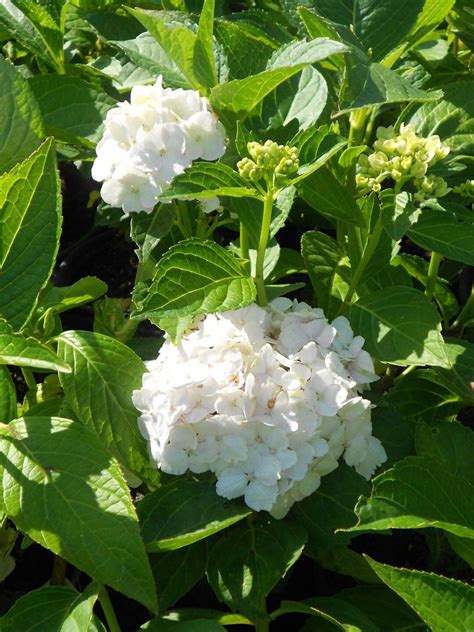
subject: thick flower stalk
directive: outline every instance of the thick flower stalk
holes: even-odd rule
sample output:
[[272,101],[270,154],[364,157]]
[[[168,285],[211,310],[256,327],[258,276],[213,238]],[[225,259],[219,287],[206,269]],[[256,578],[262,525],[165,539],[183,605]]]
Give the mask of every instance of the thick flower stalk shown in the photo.
[[387,179],[391,179],[400,187],[407,181],[413,182],[416,192],[416,200],[421,201],[427,198],[440,197],[446,194],[449,190],[443,178],[439,177],[427,176],[428,170],[449,154],[449,147],[442,144],[440,138],[436,135],[425,137],[418,136],[413,127],[402,123],[398,135],[393,127],[379,127],[376,132],[377,138],[373,146],[374,152],[369,154],[363,153],[359,158],[357,168],[356,183],[359,189],[365,192],[372,190],[376,192],[380,191],[382,182]]
[[140,412],[139,427],[148,444],[152,462],[165,473],[174,474],[213,472],[217,477],[216,490],[219,495],[231,499],[243,496],[248,506],[257,511],[266,510],[276,517],[283,517],[293,503],[313,493],[319,486],[321,477],[337,468],[340,456],[368,480],[387,456],[379,440],[372,436],[371,403],[359,394],[365,386],[376,379],[371,358],[363,348],[364,339],[354,335],[347,319],[339,316],[330,324],[321,310],[282,298],[263,308],[255,305],[234,311],[200,317],[178,344],[165,341],[156,360],[148,363],[141,390],[134,391],[133,402]]
[[104,182],[101,189],[101,195],[104,201],[114,206],[122,208],[125,213],[141,211],[151,212],[157,202],[157,196],[165,191],[174,176],[181,173],[197,159],[212,161],[222,156],[225,150],[225,129],[212,111],[209,101],[196,91],[179,89],[163,88],[161,75],[153,86],[134,86],[131,91],[130,102],[123,102],[107,112],[104,134],[97,146],[97,157],[92,168],[92,175],[95,180]]

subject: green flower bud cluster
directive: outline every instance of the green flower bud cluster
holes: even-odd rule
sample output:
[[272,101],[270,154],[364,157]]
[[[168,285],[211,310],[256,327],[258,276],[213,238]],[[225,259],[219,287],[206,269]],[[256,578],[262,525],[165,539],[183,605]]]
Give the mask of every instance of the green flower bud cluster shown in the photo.
[[278,182],[284,181],[297,173],[299,166],[299,153],[297,148],[286,145],[280,145],[273,141],[267,140],[263,145],[255,141],[247,143],[247,148],[251,158],[244,158],[237,163],[237,167],[242,177],[253,182],[258,182],[263,178],[271,180],[275,179]]
[[[376,132],[377,138],[373,146],[374,152],[370,154],[361,154],[358,162],[356,180],[357,187],[365,192],[371,190],[379,192],[383,181],[389,178],[397,182],[413,180],[419,191],[423,190],[422,184],[429,168],[447,156],[450,148],[442,144],[440,138],[436,135],[425,137],[418,136],[413,127],[402,123],[399,134],[396,134],[394,127],[379,127]],[[433,188],[442,190],[438,184]]]
[[414,180],[414,183],[417,190],[414,195],[414,200],[420,202],[424,201],[431,198],[439,198],[444,196],[451,190],[444,179],[439,176],[424,176],[423,178]]
[[474,180],[472,179],[464,182],[457,186],[453,187],[453,191],[463,197],[468,198],[474,198]]

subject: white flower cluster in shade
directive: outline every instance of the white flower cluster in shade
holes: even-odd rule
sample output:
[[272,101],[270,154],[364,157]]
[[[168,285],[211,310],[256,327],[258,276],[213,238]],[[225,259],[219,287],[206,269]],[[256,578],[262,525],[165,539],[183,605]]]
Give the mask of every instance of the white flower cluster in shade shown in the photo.
[[200,95],[198,91],[163,88],[161,75],[153,86],[133,86],[129,102],[125,100],[107,112],[104,133],[96,149],[97,155],[92,168],[92,177],[99,182],[104,181],[100,192],[104,201],[116,207],[120,207],[127,213],[142,211],[151,212],[157,201],[157,196],[165,190],[174,176],[181,173],[197,159],[212,161],[222,156],[225,150],[225,129],[212,111],[209,101]]
[[244,496],[246,504],[255,511],[268,510],[276,517],[283,517],[293,503],[313,493],[319,486],[321,477],[337,468],[340,457],[368,480],[387,456],[379,440],[372,436],[371,403],[358,394],[367,384],[377,379],[371,358],[362,348],[365,339],[354,336],[347,318],[339,317],[329,324],[322,310],[285,299],[277,299],[264,309],[255,305],[233,311],[208,315],[198,320],[177,345],[167,339],[156,360],[148,363],[141,389],[134,392],[133,403],[140,412],[139,429],[148,442],[152,462],[164,472],[171,474],[214,472],[217,478],[216,493],[228,499]]

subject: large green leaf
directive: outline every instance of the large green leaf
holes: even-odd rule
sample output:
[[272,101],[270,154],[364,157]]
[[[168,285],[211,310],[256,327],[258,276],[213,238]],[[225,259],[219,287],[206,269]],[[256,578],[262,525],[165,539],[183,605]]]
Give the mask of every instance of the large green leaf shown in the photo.
[[197,162],[182,173],[174,178],[171,184],[161,196],[166,199],[191,199],[218,196],[243,197],[256,197],[261,194],[254,188],[235,171],[227,165],[220,163]]
[[139,531],[137,518],[125,481],[118,465],[110,456],[102,441],[81,424],[64,419],[41,417],[25,417],[3,428],[0,435],[0,479],[2,508],[19,529],[35,541],[59,555],[98,581],[109,585],[152,609],[156,609],[156,597],[153,579]]
[[427,422],[431,422],[443,420],[452,420],[463,406],[460,398],[445,387],[433,369],[422,369],[401,379],[389,391],[385,397],[387,403],[398,411],[406,419],[415,420],[422,419]]
[[127,9],[151,34],[169,57],[181,72],[192,87],[195,88],[200,88],[200,81],[197,79],[194,64],[194,54],[196,41],[197,37],[195,33],[178,22],[168,23],[161,17],[159,12],[144,10],[145,9],[127,7]]
[[[456,0],[423,0],[422,7],[418,14],[416,21],[411,27],[409,31],[404,38],[399,39],[400,45],[396,50],[386,56],[384,63],[390,67],[398,57],[405,52],[414,47],[419,43],[437,27],[446,17],[454,5]],[[398,31],[399,25],[395,25],[394,31]],[[421,6],[418,4],[418,11]]]
[[148,261],[152,255],[153,251],[162,239],[171,229],[174,223],[176,215],[176,207],[172,204],[160,204],[150,213],[133,213],[131,220],[131,236],[138,246],[136,252],[139,259],[142,263]]
[[159,261],[156,272],[147,295],[138,307],[138,316],[142,318],[157,318],[173,316],[187,316],[236,309],[252,303],[255,299],[256,292],[254,282],[241,262],[228,251],[213,242],[190,239],[181,242],[170,248],[166,255]]
[[85,139],[96,143],[101,137],[104,119],[107,111],[115,105],[115,100],[103,91],[98,84],[93,84],[85,81],[78,77],[48,74],[36,76],[29,80],[29,84],[38,103],[47,133],[67,142],[76,142]]
[[213,483],[204,481],[187,481],[180,478],[174,482],[163,486],[148,495],[138,504],[137,509],[144,541],[148,551],[167,551],[181,548],[207,537],[241,520],[251,513],[247,507],[238,503],[233,504],[218,496]]
[[138,429],[137,420],[138,414],[132,403],[131,397],[134,389],[140,388],[145,366],[138,356],[128,347],[114,339],[98,333],[75,331],[67,331],[58,338],[58,354],[72,369],[72,373],[61,375],[60,380],[68,402],[77,418],[98,435],[105,446],[131,471],[143,478],[154,480],[156,476],[151,468],[145,442]]
[[[260,31],[255,32],[244,23],[219,18],[214,23],[214,34],[225,55],[229,79],[240,79],[264,71],[268,60],[276,47],[271,40],[263,39],[260,35]],[[232,14],[232,18],[239,14]]]
[[447,359],[440,331],[440,320],[436,309],[420,291],[407,287],[393,286],[365,296],[352,305],[350,311],[350,318],[353,329],[366,339],[366,349],[378,360],[403,366],[431,364],[437,366],[447,366]]
[[90,584],[84,593],[79,593],[71,587],[61,586],[45,586],[27,593],[18,599],[10,609],[0,620],[2,632],[38,632],[46,629],[50,632],[88,632],[93,618],[93,608],[98,596],[98,587],[94,584]]
[[343,302],[347,292],[351,274],[348,260],[340,250],[336,240],[323,233],[315,231],[308,231],[303,236],[301,244],[303,258],[315,292],[318,305],[323,308],[328,318],[334,318]]
[[407,602],[426,623],[433,632],[470,632],[474,627],[474,588],[461,582],[434,574],[394,567],[378,563],[368,558],[370,564],[382,581]]
[[282,47],[273,54],[267,65],[267,70],[292,66],[304,63],[311,64],[321,61],[335,54],[349,52],[349,47],[337,40],[322,37],[314,39],[310,41],[298,40],[292,42]]
[[246,114],[252,112],[269,93],[282,83],[303,69],[305,65],[304,63],[289,67],[277,68],[273,70],[267,70],[258,74],[241,79],[236,79],[220,85],[213,88],[210,95],[210,99],[213,106],[218,110],[228,110],[240,114]]
[[417,453],[422,456],[427,456],[445,463],[447,469],[454,475],[466,478],[474,485],[474,470],[471,466],[471,459],[474,449],[474,431],[458,422],[443,422],[435,424],[421,423],[417,425],[416,438]]
[[194,49],[194,61],[193,68],[195,76],[201,84],[206,87],[212,87],[216,85],[217,81],[217,75],[214,61],[213,42],[213,27],[215,7],[215,0],[204,0],[200,15],[197,34]]
[[0,224],[2,228],[0,235],[0,316],[4,317],[16,329],[20,329],[25,323],[33,310],[38,293],[45,285],[51,274],[59,245],[60,225],[60,185],[56,165],[55,151],[50,139],[26,160],[11,171],[0,177]]
[[52,3],[36,2],[32,2],[29,0],[14,0],[16,7],[20,9],[33,24],[47,51],[56,68],[60,72],[64,72],[64,48],[63,44],[64,24],[63,14],[61,8],[66,4],[62,2],[60,6],[54,7]]
[[281,579],[300,556],[306,541],[306,534],[304,529],[296,523],[279,521],[267,518],[257,518],[226,532],[211,550],[208,560],[207,574],[209,582],[219,599],[227,604],[234,611],[240,612],[251,617],[264,614],[266,597],[277,582]]
[[407,234],[413,242],[425,249],[437,252],[442,255],[468,265],[474,265],[474,225],[468,222],[460,222],[449,212],[427,208],[423,211],[421,216],[415,224],[409,229]]
[[[330,624],[330,629],[338,629],[344,632],[380,632],[379,627],[375,625],[365,613],[358,609],[355,605],[349,604],[335,596],[336,597],[329,597],[311,598],[304,601],[283,601],[278,611],[272,614],[272,618],[286,614],[297,613],[309,615],[313,617],[317,617]],[[314,623],[310,619],[302,630],[325,630],[324,623],[321,622],[321,626],[317,623],[314,629]]]
[[16,389],[8,368],[4,366],[0,366],[0,423],[8,423],[9,421],[17,416],[17,406]]
[[363,2],[356,0],[347,0],[341,3],[330,0],[319,0],[314,5],[319,16],[331,21],[340,34],[344,35],[345,31],[337,27],[349,27],[367,51],[371,50],[372,56],[375,61],[382,59],[385,55],[403,41],[408,33],[414,25],[423,6],[425,0],[400,0],[367,0]]
[[473,390],[474,376],[474,343],[460,339],[448,339],[445,340],[445,350],[447,355],[449,368],[436,367],[436,371],[440,380],[445,386],[461,397],[463,401],[470,405],[474,405],[474,394]]
[[149,554],[150,563],[157,587],[159,611],[165,611],[175,604],[179,599],[188,593],[201,578],[205,575],[207,547],[205,542],[198,542],[177,550],[165,551]]
[[350,111],[370,106],[395,103],[412,102],[431,102],[438,101],[444,94],[439,90],[429,92],[421,90],[415,87],[407,80],[401,77],[397,72],[393,71],[378,63],[371,63],[365,67],[361,65],[357,67],[356,77],[352,72],[349,76],[349,84],[352,89],[353,97],[348,103],[344,104],[338,114],[346,113]]
[[70,372],[70,367],[62,360],[58,357],[54,351],[44,344],[33,338],[14,332],[8,323],[0,318],[0,364],[6,364],[18,366],[31,367],[53,371],[66,372]]
[[0,174],[10,169],[17,163],[29,156],[34,149],[39,145],[44,136],[40,111],[26,80],[15,70],[14,66],[0,56],[0,84],[2,88],[0,95],[0,110],[2,114],[0,118]]
[[410,529],[416,528],[437,527],[459,536],[474,538],[474,509],[471,500],[474,489],[474,483],[460,474],[454,474],[447,468],[446,463],[431,457],[408,457],[374,479],[372,492],[369,498],[362,497],[355,508],[359,519],[358,525],[350,531],[369,530],[383,530],[391,528]]
[[321,168],[305,178],[303,181],[298,184],[298,189],[303,199],[313,208],[323,215],[335,219],[341,220],[350,224],[358,226],[364,226],[364,220],[359,207],[346,188],[342,186],[336,178],[327,168]]
[[54,68],[54,63],[48,54],[38,33],[31,22],[21,10],[10,0],[2,0],[0,7],[0,24],[19,44],[29,51],[44,63]]

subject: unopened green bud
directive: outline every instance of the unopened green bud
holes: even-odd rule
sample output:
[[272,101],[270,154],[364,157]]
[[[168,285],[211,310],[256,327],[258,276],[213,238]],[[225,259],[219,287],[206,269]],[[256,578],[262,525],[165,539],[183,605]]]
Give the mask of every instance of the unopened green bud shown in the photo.
[[474,198],[474,180],[472,179],[464,182],[457,186],[453,187],[453,191],[463,197],[468,198]]
[[296,147],[292,147],[280,145],[273,141],[267,140],[263,145],[255,141],[249,142],[247,146],[250,155],[253,160],[246,158],[240,161],[237,166],[242,177],[255,181],[260,180],[265,174],[272,179],[274,175],[281,180],[289,177],[295,174],[299,167],[299,153]]
[[237,166],[239,173],[244,179],[256,182],[263,176],[263,172],[262,168],[257,165],[254,161],[246,157],[237,163]]

